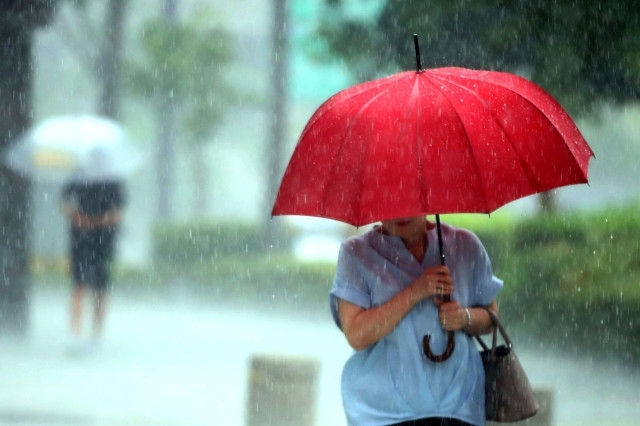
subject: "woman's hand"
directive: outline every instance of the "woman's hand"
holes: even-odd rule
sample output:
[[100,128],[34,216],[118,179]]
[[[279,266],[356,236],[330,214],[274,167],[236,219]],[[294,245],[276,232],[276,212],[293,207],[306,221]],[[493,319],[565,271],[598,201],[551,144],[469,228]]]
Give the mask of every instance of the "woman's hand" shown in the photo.
[[409,286],[405,288],[385,303],[370,309],[365,309],[341,299],[337,302],[342,330],[351,346],[358,351],[378,341],[391,332],[415,305],[424,299],[436,296],[450,295],[454,289],[448,266],[437,266],[428,269]]
[[78,209],[67,203],[63,205],[63,212],[68,218],[74,228],[87,230],[107,227],[117,225],[121,220],[121,214],[119,210],[113,210],[98,216],[91,216],[81,213]]
[[435,297],[440,297],[452,294],[454,290],[453,282],[451,277],[449,268],[446,266],[438,266],[427,268],[419,278],[411,285],[412,294],[417,298],[416,302],[426,298]]
[[443,329],[447,331],[457,331],[466,328],[469,324],[469,318],[465,310],[457,301],[443,302],[436,298],[435,304],[439,307],[439,313],[438,315]]
[[[480,307],[468,308],[462,307],[457,301],[443,302],[436,298],[435,302],[439,309],[439,319],[444,330],[449,331],[457,331],[462,330],[470,335],[479,335],[491,333],[494,327],[490,317],[484,308]],[[498,306],[495,299],[485,306],[497,315],[498,313]]]

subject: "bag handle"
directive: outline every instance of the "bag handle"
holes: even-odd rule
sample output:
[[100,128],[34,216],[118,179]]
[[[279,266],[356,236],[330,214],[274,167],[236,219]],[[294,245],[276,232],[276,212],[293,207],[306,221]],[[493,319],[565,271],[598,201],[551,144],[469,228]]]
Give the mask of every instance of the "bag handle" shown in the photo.
[[[488,313],[494,326],[492,340],[491,355],[492,359],[495,359],[495,355],[497,343],[497,335],[499,329],[500,333],[508,348],[512,348],[512,342],[507,333],[506,330],[499,320],[498,316],[492,311],[485,306],[479,306],[484,309],[488,312]],[[483,348],[485,350],[489,350],[489,348],[485,343],[479,336],[475,336],[476,339]]]

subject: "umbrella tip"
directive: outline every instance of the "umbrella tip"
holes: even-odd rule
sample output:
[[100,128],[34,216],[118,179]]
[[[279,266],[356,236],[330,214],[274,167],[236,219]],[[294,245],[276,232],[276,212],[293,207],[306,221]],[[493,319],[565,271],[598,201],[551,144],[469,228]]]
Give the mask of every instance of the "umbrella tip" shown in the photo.
[[417,70],[415,71],[419,73],[423,71],[421,61],[420,49],[419,48],[418,34],[414,34],[413,36],[416,59]]

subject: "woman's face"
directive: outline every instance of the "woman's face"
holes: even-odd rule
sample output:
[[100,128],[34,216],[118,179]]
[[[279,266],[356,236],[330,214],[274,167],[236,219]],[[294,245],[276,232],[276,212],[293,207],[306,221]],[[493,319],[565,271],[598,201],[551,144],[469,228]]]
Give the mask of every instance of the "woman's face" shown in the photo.
[[382,230],[385,234],[399,237],[406,242],[411,242],[419,239],[423,239],[425,234],[425,229],[427,229],[427,222],[426,217],[421,215],[412,217],[400,218],[382,221]]

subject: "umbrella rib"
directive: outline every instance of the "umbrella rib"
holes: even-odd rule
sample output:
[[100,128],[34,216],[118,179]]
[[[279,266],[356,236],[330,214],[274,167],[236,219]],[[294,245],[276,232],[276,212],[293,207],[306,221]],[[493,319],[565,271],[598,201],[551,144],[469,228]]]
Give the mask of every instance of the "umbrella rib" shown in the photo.
[[[326,106],[332,102],[339,104],[334,101],[338,97],[344,92],[345,92],[352,88],[346,88],[335,94],[325,101],[317,110],[318,111],[322,110],[322,114],[315,114],[305,127],[306,128],[311,129],[316,122],[323,120],[324,116],[336,108],[336,104],[329,107]],[[375,80],[363,83],[360,83],[363,85],[369,83],[376,83],[378,84],[373,84],[361,90],[357,95],[363,96],[372,91],[377,94],[379,93],[381,87],[385,86],[394,82],[398,78],[396,75],[392,75],[379,80]],[[303,130],[301,137],[304,135],[305,131]]]
[[[525,101],[526,102],[534,107],[541,114],[563,141],[567,141],[560,131],[559,126],[554,123],[549,117],[549,114],[541,107],[524,95],[510,88],[503,85],[498,85],[502,88],[509,91]],[[575,155],[574,154],[568,143],[564,143],[560,146],[569,153],[568,157],[572,159],[580,170],[582,170]],[[564,110],[560,104],[558,104],[559,111],[568,117],[568,113]],[[556,104],[558,102],[545,92],[541,92]],[[538,188],[535,190],[538,192],[545,191],[550,189],[541,188],[537,184]],[[593,156],[593,152],[589,146],[587,145],[590,155]],[[583,172],[585,180],[587,179],[587,175]],[[576,129],[579,133],[579,130],[576,125]]]
[[[492,84],[508,91],[532,106],[539,112],[554,130],[560,136],[562,140],[566,140],[560,132],[559,128],[550,118],[548,113],[539,105],[521,93],[497,81],[492,81]],[[518,160],[531,186],[534,190],[533,194],[548,190],[553,188],[542,188],[526,166],[521,157],[518,155]],[[561,147],[569,153],[569,157],[575,162],[577,167],[581,169],[577,159],[568,144],[564,143]],[[557,101],[533,83],[525,79],[523,79],[537,91],[557,104]],[[501,129],[506,129],[491,111],[487,109]],[[474,92],[463,86],[460,87],[472,93],[484,104],[486,103]],[[564,115],[568,115],[561,105],[558,104],[559,111]],[[510,144],[517,153],[515,147],[510,138],[507,138]],[[588,147],[591,157],[594,152]],[[473,78],[467,78],[473,81],[480,81]],[[585,174],[585,181],[587,177]]]
[[[534,191],[532,194],[543,192],[552,188],[544,189],[533,175],[519,154],[517,157],[520,165],[526,177]],[[535,108],[543,116],[547,123],[549,123],[556,133],[560,134],[558,127],[552,122],[545,112],[534,103],[526,97],[510,88],[500,85],[503,89],[507,90]],[[576,160],[569,147],[565,142],[560,146],[569,152],[569,157],[578,165]],[[501,129],[505,130],[505,127],[496,118],[493,113],[492,116]],[[513,150],[517,152],[516,148],[511,139],[512,138],[507,138]],[[562,140],[565,139],[560,135]]]
[[[485,208],[486,212],[490,212],[490,209],[486,194],[486,187],[485,183],[482,178],[482,175],[478,166],[477,157],[467,133],[465,129],[465,140],[473,156],[476,161],[473,162],[474,167],[484,190],[482,195],[484,200]],[[448,96],[441,91],[439,91],[447,101],[450,105],[455,112],[456,110],[456,116],[462,127],[465,128],[464,122],[460,118],[460,116],[456,107],[456,103],[451,100]],[[449,80],[442,80],[437,76],[431,76],[431,78],[440,80],[442,84],[453,84],[468,91],[470,90],[465,87]],[[470,91],[477,98],[484,104],[482,101],[474,92]],[[437,90],[437,86],[430,80],[430,85],[431,83]],[[496,118],[491,114],[494,119]]]
[[[350,122],[347,130],[340,144],[340,148],[336,154],[336,158],[341,158],[341,156],[346,144],[350,138],[353,132],[353,129],[358,121],[368,107],[376,100],[386,92],[384,91],[379,92],[360,107],[355,115],[349,118],[353,118]],[[360,204],[361,196],[361,191],[358,191],[356,199],[354,200],[354,204],[358,206],[357,218],[358,216],[358,223],[361,218],[361,208]],[[339,166],[339,162],[335,161],[332,166],[327,178],[328,182],[332,180],[328,176],[334,176]],[[326,203],[329,191],[324,191],[322,199],[321,210],[326,212]],[[359,182],[362,182],[363,167],[362,166],[358,172],[359,178]],[[365,144],[364,149],[365,153],[368,152],[368,144]]]
[[[506,129],[498,119],[491,109],[486,107],[486,102],[474,91],[463,85],[450,80],[444,80],[444,83],[454,85],[475,97],[482,105],[485,105],[485,111],[491,116],[498,127],[502,130],[503,134],[507,135]],[[516,156],[519,164],[524,173],[529,184],[533,191],[530,195],[546,190],[540,186],[523,160],[520,156]],[[535,108],[551,126],[558,133],[557,128],[544,112],[533,102],[518,92],[501,84],[494,82],[492,83],[512,93]],[[510,137],[505,137],[514,152],[518,152]],[[466,77],[467,80],[481,83],[481,80],[477,80],[470,77]],[[455,104],[447,96],[447,99],[456,111]],[[570,150],[567,144],[563,144],[565,149]],[[486,183],[481,180],[484,188]],[[472,147],[467,136],[467,141]],[[461,120],[463,127],[465,125]],[[572,154],[570,157],[574,158]]]
[[[415,122],[416,123],[415,132],[416,154],[422,152],[422,144],[423,140],[420,136],[420,126],[421,122],[420,118],[421,114],[421,110],[417,108],[417,116]],[[423,188],[426,187],[424,172],[424,166],[423,157],[420,155],[416,155],[418,175],[419,188]],[[415,105],[415,100],[420,97],[420,79],[416,79],[415,84],[410,97],[410,101]],[[420,205],[426,207],[427,201],[423,191],[419,191],[420,199]],[[414,91],[417,91],[416,95],[413,94]]]

